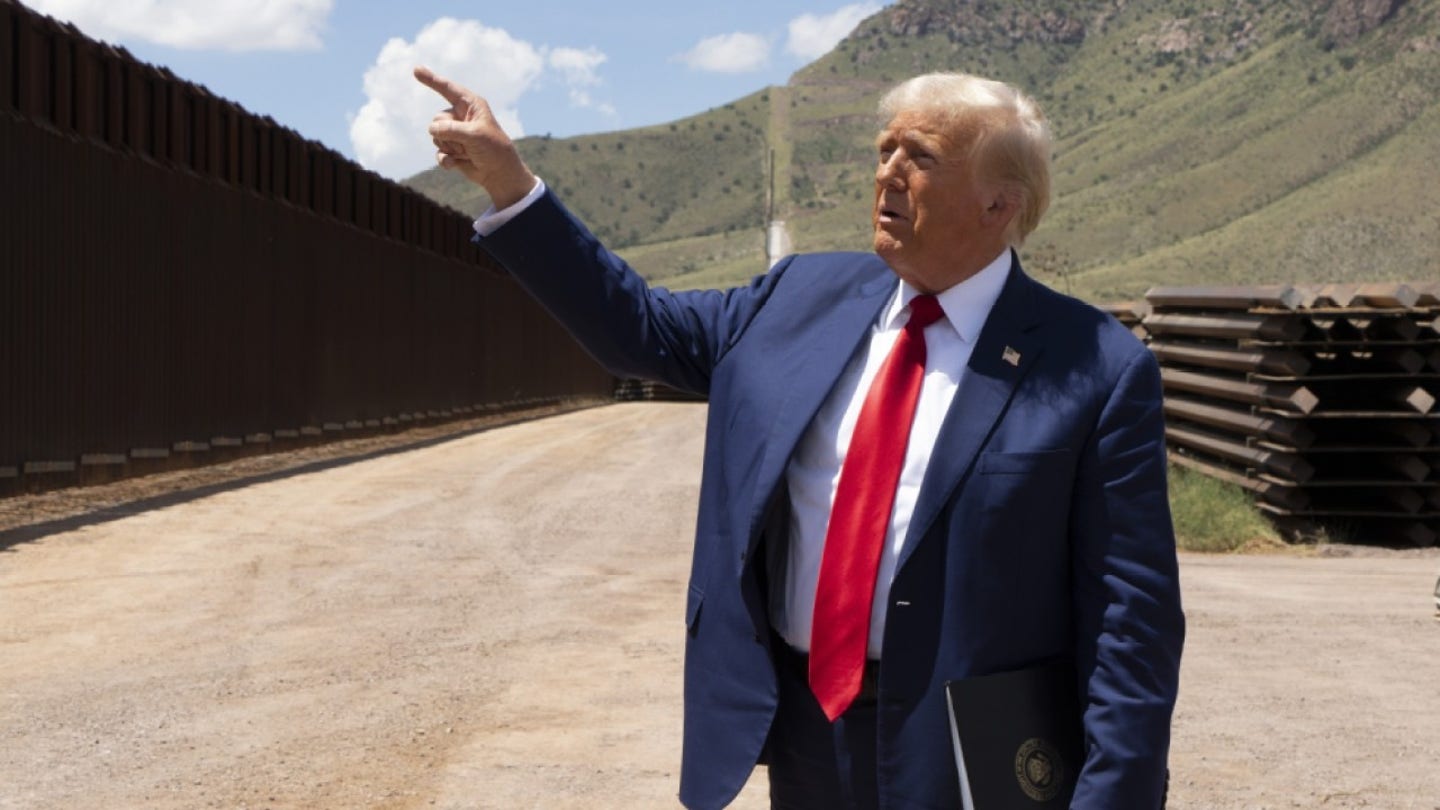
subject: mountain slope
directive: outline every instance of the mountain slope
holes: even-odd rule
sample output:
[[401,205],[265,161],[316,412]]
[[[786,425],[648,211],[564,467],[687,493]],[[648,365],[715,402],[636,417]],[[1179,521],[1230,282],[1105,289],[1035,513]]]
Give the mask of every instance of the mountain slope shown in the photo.
[[[1134,297],[1153,284],[1245,283],[1435,278],[1440,268],[1440,0],[1189,0],[1032,2],[1028,0],[905,0],[867,19],[831,53],[797,73],[788,84],[669,126],[558,141],[523,140],[520,147],[537,172],[564,190],[566,201],[648,275],[681,287],[733,283],[763,269],[764,150],[776,145],[777,215],[787,220],[797,249],[868,249],[875,101],[894,82],[927,70],[964,70],[1016,82],[1042,101],[1056,130],[1055,199],[1050,213],[1025,249],[1026,267],[1048,283],[1094,300]],[[422,188],[447,200],[433,173],[415,179]]]
[[[528,165],[610,246],[670,245],[649,264],[671,276],[711,267],[722,257],[739,255],[751,274],[763,268],[763,241],[759,241],[764,218],[765,170],[769,142],[770,96],[766,90],[727,105],[670,124],[625,131],[560,139],[527,136],[516,143]],[[473,215],[489,205],[485,193],[457,175],[436,168],[411,178],[406,183],[442,203]]]

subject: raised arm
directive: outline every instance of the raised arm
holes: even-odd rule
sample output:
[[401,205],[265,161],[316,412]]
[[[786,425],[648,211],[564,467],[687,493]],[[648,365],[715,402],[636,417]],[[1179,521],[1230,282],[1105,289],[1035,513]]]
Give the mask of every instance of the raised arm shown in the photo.
[[[680,389],[702,393],[707,392],[715,365],[758,313],[783,273],[783,266],[745,286],[727,291],[688,291],[676,293],[652,288],[622,260],[611,252],[548,192],[505,225],[476,242],[572,333],[587,350],[616,375],[658,379]],[[538,183],[483,98],[454,82],[418,66],[414,77],[451,104],[434,117],[428,129],[437,150],[437,161],[444,168],[458,171],[487,191],[496,210],[506,209],[525,198]]]

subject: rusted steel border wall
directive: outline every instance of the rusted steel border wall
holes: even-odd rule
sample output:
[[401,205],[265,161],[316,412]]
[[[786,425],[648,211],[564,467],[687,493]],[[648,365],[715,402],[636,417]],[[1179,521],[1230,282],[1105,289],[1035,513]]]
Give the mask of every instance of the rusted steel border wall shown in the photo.
[[1163,370],[1168,441],[1173,461],[1248,489],[1281,526],[1303,532],[1320,525],[1336,526],[1354,540],[1426,547],[1440,541],[1440,282],[1307,286],[1303,287],[1172,287],[1151,289],[1142,304],[1112,306],[1112,313],[1145,335]]
[[26,479],[79,480],[88,467],[130,472],[178,455],[202,461],[206,452],[320,438],[491,409],[610,394],[615,382],[468,241],[470,220],[230,103],[7,0],[0,0],[0,312],[0,493],[25,486]]

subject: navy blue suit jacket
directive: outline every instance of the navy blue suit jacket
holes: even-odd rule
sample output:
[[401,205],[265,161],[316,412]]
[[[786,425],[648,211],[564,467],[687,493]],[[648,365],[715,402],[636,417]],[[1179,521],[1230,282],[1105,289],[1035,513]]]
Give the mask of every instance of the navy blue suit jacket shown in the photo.
[[[1073,808],[1158,808],[1163,787],[1184,626],[1166,484],[1159,370],[1147,350],[1113,318],[1028,279],[1017,263],[981,333],[932,455],[891,591],[878,686],[878,777],[883,808],[959,808],[958,790],[942,687],[950,679],[1013,669],[1061,654],[1076,660],[1087,753]],[[548,194],[480,244],[553,313],[595,357],[617,374],[655,379],[710,397],[697,530],[686,612],[685,717],[680,799],[691,808],[722,808],[742,789],[762,751],[776,706],[777,684],[767,609],[767,562],[783,542],[784,470],[803,432],[895,288],[896,276],[870,253],[792,256],[743,289],[675,293],[650,288]]]

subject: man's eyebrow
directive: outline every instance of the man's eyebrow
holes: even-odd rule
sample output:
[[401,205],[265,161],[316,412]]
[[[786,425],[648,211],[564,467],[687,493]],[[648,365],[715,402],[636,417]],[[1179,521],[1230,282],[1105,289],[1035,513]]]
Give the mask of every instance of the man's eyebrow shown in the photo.
[[890,143],[913,143],[929,150],[935,150],[940,147],[941,141],[939,137],[926,131],[913,128],[908,128],[900,131],[886,130],[881,132],[875,141],[877,147]]

